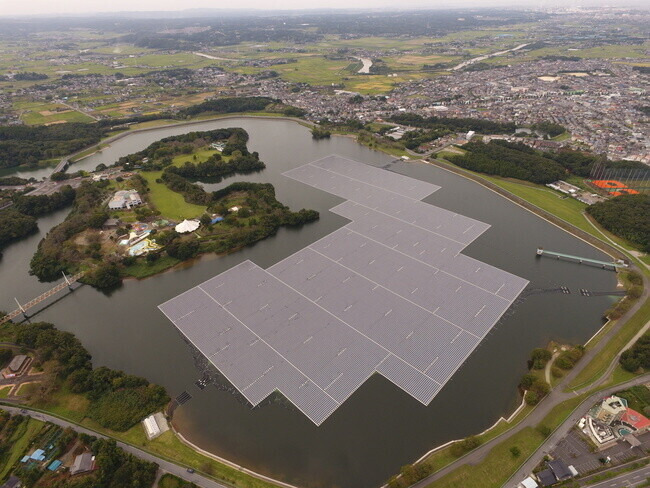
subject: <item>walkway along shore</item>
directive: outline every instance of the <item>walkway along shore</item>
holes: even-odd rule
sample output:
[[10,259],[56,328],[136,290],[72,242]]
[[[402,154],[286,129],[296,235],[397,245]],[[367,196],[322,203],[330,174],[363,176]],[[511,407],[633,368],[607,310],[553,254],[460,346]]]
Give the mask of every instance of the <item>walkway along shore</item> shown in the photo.
[[269,477],[248,469],[244,467],[209,452],[190,442],[178,431],[175,428],[172,423],[172,429],[174,433],[179,439],[183,443],[192,449],[201,454],[214,460],[259,479],[273,483],[285,488],[299,488],[294,485],[289,484]]

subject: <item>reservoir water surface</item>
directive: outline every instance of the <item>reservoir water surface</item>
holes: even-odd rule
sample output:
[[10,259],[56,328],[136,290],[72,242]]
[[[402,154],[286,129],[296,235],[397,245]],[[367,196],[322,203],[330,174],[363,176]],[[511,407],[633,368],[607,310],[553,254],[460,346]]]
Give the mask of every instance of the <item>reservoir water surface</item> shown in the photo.
[[[281,229],[276,235],[228,256],[207,256],[191,264],[143,281],[130,280],[109,295],[85,286],[48,307],[31,320],[53,322],[58,328],[75,333],[93,355],[95,365],[104,365],[143,376],[166,387],[172,397],[187,389],[194,398],[176,410],[173,423],[189,440],[211,452],[268,475],[303,487],[377,488],[403,465],[412,462],[437,444],[484,430],[518,405],[517,383],[526,370],[526,361],[531,349],[555,340],[583,344],[602,324],[601,315],[612,303],[608,297],[581,297],[579,288],[601,291],[616,289],[614,272],[535,256],[536,247],[604,260],[605,254],[480,185],[436,167],[418,162],[402,162],[343,137],[314,141],[308,129],[292,121],[254,118],[231,118],[132,134],[116,141],[108,148],[73,165],[70,170],[95,168],[99,163],[112,164],[121,156],[133,153],[164,137],[185,132],[226,127],[243,127],[250,135],[249,150],[258,151],[267,168],[259,173],[229,178],[220,183],[205,185],[210,191],[237,181],[271,182],[279,200],[294,209],[311,208],[320,211],[321,220],[298,229]],[[285,401],[271,399],[253,410],[227,389],[210,386],[201,392],[193,383],[200,378],[193,355],[173,325],[157,310],[157,305],[247,259],[266,268],[345,224],[347,220],[328,211],[343,200],[285,177],[280,173],[333,153],[430,182],[443,187],[424,201],[490,224],[491,228],[465,249],[464,253],[531,281],[529,289],[569,288],[575,293],[524,293],[427,408],[378,374],[373,376],[319,428]],[[25,302],[52,286],[28,275],[29,262],[42,235],[65,218],[67,208],[39,220],[40,232],[8,247],[0,263],[0,309],[15,309],[14,296]]]

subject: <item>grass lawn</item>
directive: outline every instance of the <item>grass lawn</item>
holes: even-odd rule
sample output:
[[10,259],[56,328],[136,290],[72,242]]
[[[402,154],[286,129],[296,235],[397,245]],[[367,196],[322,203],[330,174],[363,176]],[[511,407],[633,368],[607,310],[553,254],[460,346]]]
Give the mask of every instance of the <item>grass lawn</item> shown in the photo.
[[[125,433],[110,432],[111,435],[167,459],[172,459],[210,476],[230,483],[238,487],[247,488],[277,488],[277,485],[252,477],[235,469],[220,463],[199,453],[182,443],[174,433],[170,430],[152,441],[147,440],[142,426],[138,424]],[[106,430],[93,425],[92,428],[106,432]]]
[[519,183],[504,179],[481,175],[484,178],[537,206],[551,213],[585,231],[593,234],[594,230],[592,226],[588,223],[582,214],[587,205],[573,198],[566,197],[541,185]]
[[[602,375],[617,354],[634,336],[645,324],[650,316],[650,301],[646,301],[633,317],[627,321],[616,335],[608,342],[600,353],[592,359],[568,386],[569,389],[575,389],[586,385],[595,380]],[[622,372],[618,372],[618,376],[623,377]]]
[[83,421],[89,408],[90,402],[84,395],[71,393],[65,385],[52,394],[49,400],[46,404],[36,404],[35,407],[52,413],[79,423]]
[[6,398],[13,387],[13,385],[8,385],[0,388],[0,398]]
[[158,484],[158,488],[181,488],[190,487],[189,483],[188,483],[177,477],[166,472],[161,478]]
[[[483,462],[475,466],[466,465],[460,467],[448,475],[427,486],[431,488],[455,488],[460,487],[485,488],[497,488],[502,486],[514,472],[544,441],[545,437],[532,427],[529,427],[493,447]],[[571,413],[589,394],[585,393],[562,403],[553,408],[540,424],[553,429],[562,423]],[[521,453],[518,457],[514,457],[509,450],[513,447],[517,447]]]
[[74,163],[88,156],[100,151],[106,147],[107,147],[107,144],[101,144],[94,146],[87,149],[83,151],[78,154],[73,158],[69,159],[71,163]]
[[[607,239],[612,241],[623,250],[628,251],[628,258],[639,263],[639,259],[629,255],[629,251],[639,252],[630,243],[610,233],[598,226],[592,225],[583,213],[587,205],[573,198],[567,197],[544,186],[518,180],[501,178],[467,170],[461,168],[462,171],[475,175],[496,185],[540,208],[549,212],[606,243],[611,244]],[[645,262],[650,263],[650,256],[644,255],[641,259]]]
[[[534,407],[527,405],[509,422],[502,420],[491,429],[477,437],[484,443],[503,433],[522,420],[532,411]],[[428,456],[424,462],[431,465],[434,471],[439,470],[458,459],[458,458],[451,453],[451,445],[435,452]]]
[[161,177],[162,171],[154,172],[141,172],[140,174],[147,180],[150,191],[148,195],[151,202],[161,213],[162,217],[172,220],[177,221],[199,217],[206,211],[206,207],[192,204],[186,202],[181,194],[174,192],[161,183],[156,183],[156,179]]
[[143,427],[140,423],[125,432],[118,432],[103,428],[96,422],[85,416],[89,406],[89,401],[85,395],[71,393],[66,387],[61,387],[51,398],[47,404],[40,404],[35,407],[52,413],[60,417],[65,418],[96,431],[110,436],[146,450],[162,457],[191,467],[209,476],[226,481],[240,488],[278,488],[276,485],[257,479],[196,452],[191,448],[182,443],[171,430],[152,441],[147,440]]
[[[218,153],[219,151],[212,149],[206,148],[195,151],[191,154],[184,154],[178,155],[172,158],[172,164],[176,166],[183,166],[187,162],[194,163],[198,163],[206,161],[209,157],[213,155]],[[221,158],[225,161],[230,160],[230,156],[224,156]],[[196,156],[196,159],[193,157]]]
[[0,467],[0,479],[4,479],[22,456],[23,456],[31,441],[40,431],[43,427],[44,423],[30,418],[28,421],[24,422],[19,426],[11,437],[9,442],[10,450],[3,457],[4,462]]
[[154,275],[159,273],[174,266],[181,261],[170,256],[165,255],[150,264],[145,260],[139,260],[134,264],[125,268],[124,273],[125,276],[134,277],[139,279]]
[[15,393],[16,396],[27,395],[28,395],[37,388],[40,381],[36,381],[34,382],[24,383],[20,385]]
[[[516,434],[493,448],[483,462],[475,466],[462,466],[453,472],[428,486],[438,488],[456,488],[460,487],[487,488],[500,487],[525,459],[535,451],[544,439],[543,435],[529,427]],[[512,447],[517,447],[521,454],[516,457],[509,452]]]

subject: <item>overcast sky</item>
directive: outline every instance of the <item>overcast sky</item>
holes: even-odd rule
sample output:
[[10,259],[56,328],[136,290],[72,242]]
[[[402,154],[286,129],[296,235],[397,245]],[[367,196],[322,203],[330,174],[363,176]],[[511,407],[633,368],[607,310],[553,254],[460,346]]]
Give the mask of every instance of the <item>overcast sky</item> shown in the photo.
[[393,0],[237,0],[236,2],[219,0],[51,0],[0,0],[0,15],[28,15],[70,13],[135,11],[157,11],[196,8],[279,9],[332,8],[447,8],[475,6],[499,6],[510,5],[538,7],[555,5],[572,6],[597,4],[616,5],[639,4],[639,0],[469,0],[456,0],[451,3],[444,0],[407,0],[400,2]]

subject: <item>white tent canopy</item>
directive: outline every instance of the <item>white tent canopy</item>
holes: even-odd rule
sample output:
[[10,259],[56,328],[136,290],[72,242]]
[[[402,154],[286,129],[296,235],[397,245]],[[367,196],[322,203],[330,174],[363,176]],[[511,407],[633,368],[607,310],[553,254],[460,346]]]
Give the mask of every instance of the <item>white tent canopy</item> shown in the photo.
[[184,220],[175,227],[176,232],[181,233],[186,233],[195,231],[200,226],[200,222],[197,220]]

